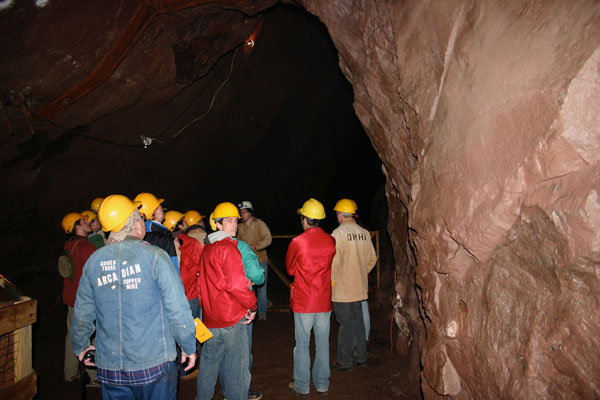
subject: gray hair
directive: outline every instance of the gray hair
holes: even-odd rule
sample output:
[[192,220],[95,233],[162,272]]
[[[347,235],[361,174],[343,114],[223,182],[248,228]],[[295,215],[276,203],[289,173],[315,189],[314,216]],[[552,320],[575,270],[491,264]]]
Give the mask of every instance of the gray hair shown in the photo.
[[138,209],[135,209],[132,213],[128,218],[125,224],[122,229],[116,232],[111,232],[107,241],[107,244],[110,244],[122,242],[130,233],[134,231],[136,221],[143,220],[141,215]]

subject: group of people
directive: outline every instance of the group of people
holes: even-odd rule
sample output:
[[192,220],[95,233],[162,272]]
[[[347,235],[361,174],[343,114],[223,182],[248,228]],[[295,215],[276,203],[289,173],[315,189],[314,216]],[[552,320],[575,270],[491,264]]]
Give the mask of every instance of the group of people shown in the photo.
[[[266,224],[255,216],[251,202],[218,204],[208,218],[211,230],[204,226],[202,214],[194,210],[183,213],[164,210],[161,200],[150,193],[141,193],[132,200],[120,194],[93,200],[91,210],[80,213],[69,213],[63,218],[62,227],[68,235],[64,248],[72,267],[64,276],[63,301],[68,307],[64,378],[69,381],[77,378],[78,359],[90,368],[90,379],[100,382],[103,398],[177,399],[178,369],[184,380],[197,377],[197,399],[212,399],[218,378],[225,399],[261,399],[263,394],[251,390],[252,344],[253,320],[267,318],[266,280],[268,267],[266,249],[272,242],[271,234]],[[290,304],[295,320],[294,379],[287,388],[302,398],[310,392],[310,334],[314,330],[316,349],[312,377],[317,393],[328,393],[330,370],[347,370],[367,364],[366,337],[363,321],[363,303],[367,298],[369,272],[375,264],[376,256],[369,232],[355,223],[356,202],[342,198],[334,208],[339,225],[330,236],[318,225],[325,217],[325,209],[318,200],[310,198],[298,211],[304,232],[291,241],[286,256],[286,271],[295,278],[290,287]],[[332,307],[340,325],[337,361],[329,365],[329,330]],[[195,334],[198,321],[211,331],[212,337],[200,345]],[[84,356],[95,350],[95,361]]]

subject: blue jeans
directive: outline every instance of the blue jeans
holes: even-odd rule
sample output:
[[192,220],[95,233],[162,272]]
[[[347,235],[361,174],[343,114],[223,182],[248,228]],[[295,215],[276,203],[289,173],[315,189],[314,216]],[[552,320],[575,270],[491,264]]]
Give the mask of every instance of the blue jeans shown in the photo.
[[368,306],[368,301],[364,299],[361,303],[365,329],[365,333],[366,341],[370,340],[369,339],[370,331],[370,314]]
[[141,400],[177,400],[177,387],[178,383],[177,368],[174,362],[168,362],[163,375],[156,380],[146,385],[132,386],[122,386],[101,384],[102,400],[128,400],[132,399]]
[[255,287],[257,297],[258,313],[262,315],[266,315],[267,311],[267,288],[268,266],[268,262],[262,262],[259,264],[264,270],[264,280],[263,284],[256,286]]
[[248,343],[249,363],[249,370],[251,370],[253,362],[252,351],[252,342],[253,326],[253,322],[249,323],[251,324],[246,325],[247,329]]
[[325,312],[321,313],[294,313],[295,331],[295,338],[296,344],[293,355],[294,361],[293,377],[294,379],[294,389],[299,393],[305,394],[309,393],[310,387],[310,346],[311,330],[314,330],[315,342],[315,359],[312,370],[312,374],[313,382],[317,391],[324,392],[328,391],[330,374],[329,359],[329,344],[330,318],[331,312]]
[[354,360],[360,363],[365,363],[367,359],[365,329],[361,301],[347,303],[333,302],[333,306],[336,318],[339,324],[337,356],[337,363],[343,366],[352,366]]
[[246,326],[239,322],[229,328],[210,328],[213,336],[203,344],[202,355],[200,359],[199,372],[197,380],[197,391],[196,400],[209,400],[213,398],[217,377],[220,381],[224,397],[229,400],[247,400],[251,376],[249,370],[248,334]]

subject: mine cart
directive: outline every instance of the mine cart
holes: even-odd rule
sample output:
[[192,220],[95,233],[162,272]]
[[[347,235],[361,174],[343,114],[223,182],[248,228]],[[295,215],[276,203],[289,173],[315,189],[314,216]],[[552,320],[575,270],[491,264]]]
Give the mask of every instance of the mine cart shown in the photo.
[[37,376],[32,366],[32,325],[36,320],[36,311],[37,301],[25,296],[21,296],[13,284],[0,275],[0,399],[22,400],[31,399],[37,394]]

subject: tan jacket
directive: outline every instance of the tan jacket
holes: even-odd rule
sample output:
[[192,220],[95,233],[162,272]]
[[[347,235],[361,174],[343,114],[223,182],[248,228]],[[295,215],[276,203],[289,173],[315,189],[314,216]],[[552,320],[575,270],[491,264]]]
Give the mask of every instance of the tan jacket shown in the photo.
[[368,296],[368,274],[373,268],[377,260],[376,252],[372,243],[370,233],[365,229],[356,224],[354,220],[346,220],[339,225],[331,234],[336,240],[336,253],[332,265],[332,272],[331,277],[333,285],[332,292],[332,301],[337,302],[352,302],[365,300]]
[[265,248],[269,246],[272,242],[272,237],[270,231],[265,222],[255,217],[254,216],[250,226],[241,220],[238,226],[237,238],[247,243],[251,246],[255,246],[256,247],[259,263],[266,262],[269,260]]
[[192,229],[187,232],[187,235],[195,239],[201,243],[203,246],[205,243],[205,239],[207,235],[207,234],[202,228],[198,227],[199,228]]

